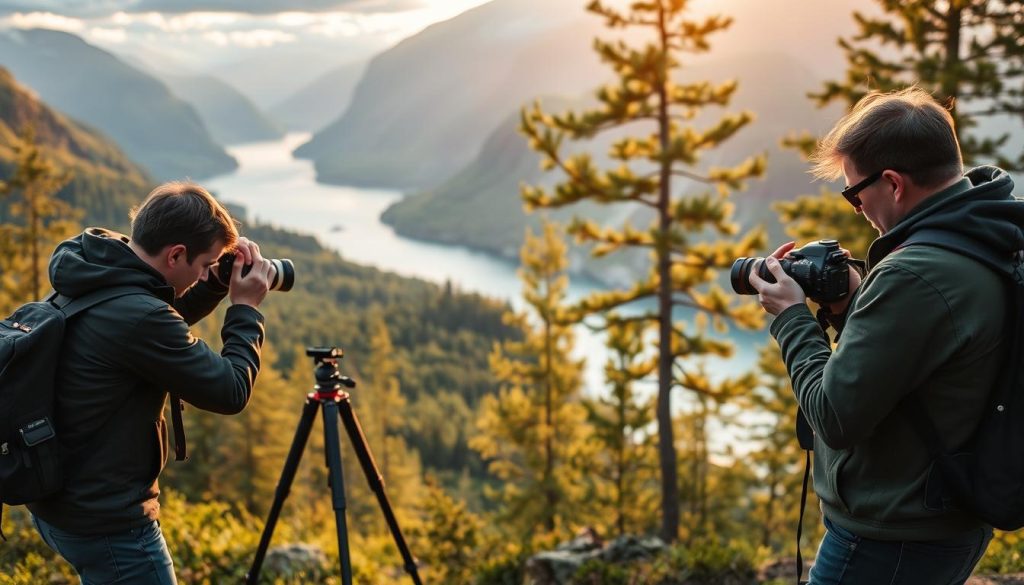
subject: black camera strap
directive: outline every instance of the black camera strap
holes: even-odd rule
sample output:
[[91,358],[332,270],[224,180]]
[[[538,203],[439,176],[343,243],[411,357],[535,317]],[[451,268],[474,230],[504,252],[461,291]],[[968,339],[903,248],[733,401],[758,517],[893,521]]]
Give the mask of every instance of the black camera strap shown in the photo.
[[170,407],[174,437],[175,457],[175,461],[188,461],[185,435],[182,417],[182,413],[184,406],[183,401],[175,394],[170,394]]

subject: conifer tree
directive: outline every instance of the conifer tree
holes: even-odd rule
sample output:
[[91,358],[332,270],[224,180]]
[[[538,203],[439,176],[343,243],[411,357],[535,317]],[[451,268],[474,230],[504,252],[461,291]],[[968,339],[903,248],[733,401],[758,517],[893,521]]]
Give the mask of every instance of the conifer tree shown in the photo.
[[[406,413],[406,400],[401,391],[395,351],[383,313],[378,307],[370,313],[370,350],[363,373],[366,378],[360,386],[359,392],[361,400],[358,414],[372,454],[384,479],[389,499],[400,520],[404,511],[413,505],[421,487],[421,464],[418,453],[410,448],[400,431],[407,426]],[[378,509],[373,512],[379,519],[375,525],[385,532],[387,528]],[[354,467],[359,476],[353,476],[353,480],[364,485],[362,469]],[[377,501],[367,492],[375,508]]]
[[505,482],[498,496],[504,507],[504,518],[525,536],[541,530],[551,533],[563,528],[580,514],[584,491],[580,464],[584,459],[580,452],[587,448],[586,412],[579,400],[582,362],[571,357],[574,337],[570,326],[562,322],[561,314],[568,284],[566,246],[554,224],[545,223],[543,235],[535,236],[528,228],[522,249],[519,275],[524,284],[523,295],[532,312],[506,313],[505,322],[523,332],[522,341],[507,341],[495,347],[490,357],[491,370],[501,385],[499,392],[482,399],[476,426],[478,431],[469,444],[489,463],[489,471]]
[[46,260],[59,242],[74,234],[79,229],[78,222],[83,214],[55,196],[70,179],[70,175],[48,158],[36,142],[33,128],[28,127],[14,145],[16,162],[12,175],[0,182],[0,196],[8,200],[6,211],[0,215],[9,218],[0,228],[0,304],[5,314],[16,305],[31,300],[41,299],[47,288]]
[[624,321],[609,327],[606,345],[611,351],[603,371],[612,393],[586,402],[589,423],[593,428],[593,440],[598,452],[591,468],[591,475],[600,479],[593,482],[594,501],[604,513],[603,525],[607,533],[622,535],[628,532],[643,534],[655,527],[657,519],[657,450],[650,429],[653,422],[654,400],[637,397],[634,387],[636,382],[648,377],[656,367],[656,362],[645,354],[642,322]]
[[[798,443],[796,433],[797,402],[778,345],[773,343],[761,349],[758,364],[762,384],[749,397],[755,410],[768,416],[761,422],[751,425],[746,439],[760,446],[747,457],[748,464],[758,475],[763,490],[755,495],[753,517],[760,530],[759,544],[777,551],[793,552],[792,533],[798,519],[803,470],[805,456]],[[820,523],[816,521],[818,508],[812,486],[809,482],[804,525],[805,544],[813,542]]]
[[994,159],[1006,169],[1024,170],[1024,153],[1013,153],[1017,158],[1007,158],[999,151],[1011,135],[1009,131],[993,136],[979,136],[974,131],[982,118],[999,115],[1020,121],[1024,110],[1024,47],[1020,40],[1024,35],[1024,4],[1015,0],[952,0],[941,2],[930,0],[876,0],[884,13],[876,17],[854,12],[859,31],[852,38],[840,38],[839,43],[846,55],[848,69],[844,80],[827,82],[821,92],[810,95],[822,105],[837,100],[852,106],[871,89],[889,91],[915,84],[925,89],[950,108],[967,165],[990,163]]
[[[809,95],[819,106],[838,101],[850,108],[870,90],[892,91],[916,84],[950,107],[966,165],[994,163],[1011,170],[1024,170],[1024,154],[1001,152],[1011,133],[983,136],[977,132],[980,120],[998,115],[1019,120],[1024,112],[1024,47],[1019,40],[1024,34],[1024,4],[999,0],[961,0],[948,2],[877,0],[883,14],[876,17],[853,13],[860,32],[851,37],[838,39],[847,59],[846,78],[827,82],[820,92]],[[804,241],[825,237],[836,238],[857,257],[863,257],[877,234],[864,219],[852,214],[848,203],[836,193],[823,188],[818,196],[805,196],[775,205],[789,234]],[[815,139],[807,134],[786,140],[806,156],[813,150]]]
[[484,520],[469,510],[464,502],[458,501],[449,496],[433,477],[428,477],[425,483],[425,493],[418,508],[421,517],[410,529],[411,544],[423,566],[423,576],[429,582],[457,585],[472,585],[475,581],[475,568],[493,545],[491,537],[486,533]]
[[[738,236],[738,228],[730,220],[733,210],[728,194],[743,187],[746,180],[763,174],[765,157],[752,156],[731,167],[701,167],[702,154],[720,146],[753,120],[749,112],[725,114],[707,127],[695,127],[694,118],[708,108],[727,106],[737,87],[736,81],[677,83],[682,56],[710,51],[709,36],[728,28],[732,19],[716,16],[698,22],[684,18],[688,0],[655,0],[632,3],[627,12],[621,12],[594,0],[587,8],[602,17],[610,28],[639,28],[651,33],[652,40],[636,48],[623,41],[594,40],[595,49],[616,74],[619,81],[596,91],[599,106],[587,111],[550,115],[538,103],[522,112],[521,128],[533,149],[542,154],[542,168],[560,170],[566,177],[554,190],[525,186],[522,193],[527,210],[568,206],[583,201],[624,207],[623,211],[642,210],[655,217],[647,229],[637,229],[627,222],[619,227],[604,227],[580,217],[569,228],[579,242],[593,244],[593,254],[601,256],[625,249],[648,250],[652,257],[652,270],[629,290],[595,294],[576,307],[575,318],[601,314],[609,324],[608,312],[638,300],[655,300],[655,309],[627,319],[645,322],[657,330],[658,378],[657,419],[661,485],[662,537],[670,541],[677,539],[679,526],[679,488],[670,391],[676,386],[687,387],[686,374],[678,360],[705,355],[729,356],[732,345],[711,335],[703,324],[686,325],[673,319],[678,308],[714,316],[715,329],[723,333],[729,320],[743,326],[760,327],[764,312],[754,303],[740,300],[715,284],[719,269],[728,268],[736,257],[749,256],[765,245],[760,229]],[[567,154],[567,141],[585,141],[610,131],[638,132],[645,125],[649,134],[617,138],[608,153],[618,166],[609,170],[598,169],[590,153]]]

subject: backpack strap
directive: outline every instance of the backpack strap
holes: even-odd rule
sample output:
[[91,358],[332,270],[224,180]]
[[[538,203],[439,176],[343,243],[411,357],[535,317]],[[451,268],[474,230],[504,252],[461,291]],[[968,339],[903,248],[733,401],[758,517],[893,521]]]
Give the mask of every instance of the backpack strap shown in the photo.
[[[1008,363],[1020,343],[1020,328],[1013,325],[1021,318],[1021,308],[1024,299],[1015,277],[1015,267],[1022,258],[1020,251],[1014,256],[1003,256],[977,241],[956,232],[934,229],[925,229],[912,233],[896,250],[913,245],[926,245],[939,248],[968,257],[984,265],[1001,277],[1010,288],[1008,321],[1007,356],[1003,359],[1004,364]],[[918,388],[914,389],[898,403],[896,409],[911,425],[916,433],[924,443],[933,462],[940,466],[947,466],[951,454],[932,418]],[[933,475],[938,484],[934,485],[930,476],[925,496],[926,506],[931,509],[940,510],[954,509],[946,491],[957,491],[957,485],[944,486],[945,479],[941,473]],[[1001,385],[1002,375],[994,382]]]
[[[55,292],[48,296],[46,300],[58,308],[65,314],[65,318],[69,319],[82,312],[107,301],[124,296],[135,294],[143,294],[152,295],[152,292],[142,287],[134,286],[122,286],[120,287],[111,287],[97,290],[77,298],[72,298]],[[171,414],[175,448],[175,461],[187,461],[187,449],[182,416],[183,404],[181,399],[175,394],[170,395]]]

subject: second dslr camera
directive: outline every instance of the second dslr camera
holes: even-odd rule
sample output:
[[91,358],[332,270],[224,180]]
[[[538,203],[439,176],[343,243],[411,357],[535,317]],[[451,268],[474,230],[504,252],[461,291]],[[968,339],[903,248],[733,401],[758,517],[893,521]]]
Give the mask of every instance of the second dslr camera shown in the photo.
[[[801,248],[790,251],[788,255],[779,261],[784,271],[798,283],[809,298],[820,303],[831,303],[844,299],[849,293],[849,280],[848,259],[835,239],[823,239],[806,245]],[[772,284],[776,281],[761,257],[741,257],[735,261],[731,269],[730,278],[735,293],[752,295],[759,294],[749,283],[749,275],[755,268],[759,277]]]

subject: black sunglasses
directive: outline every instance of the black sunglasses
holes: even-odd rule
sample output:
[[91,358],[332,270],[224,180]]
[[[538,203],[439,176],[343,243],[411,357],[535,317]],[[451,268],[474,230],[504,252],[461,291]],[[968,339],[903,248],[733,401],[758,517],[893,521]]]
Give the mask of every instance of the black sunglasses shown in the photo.
[[852,205],[856,207],[861,207],[862,203],[858,195],[862,191],[881,178],[883,171],[878,171],[852,186],[847,186],[841,191],[841,195]]

